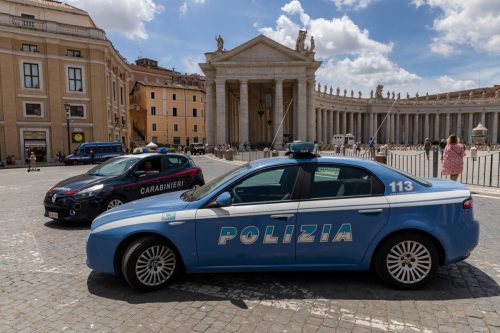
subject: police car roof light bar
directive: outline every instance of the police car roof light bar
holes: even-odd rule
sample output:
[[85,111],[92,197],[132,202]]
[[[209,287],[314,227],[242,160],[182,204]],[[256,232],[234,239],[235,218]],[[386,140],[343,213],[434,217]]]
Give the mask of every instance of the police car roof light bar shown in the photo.
[[291,158],[313,158],[318,156],[314,153],[315,147],[314,143],[309,142],[295,141],[293,142],[288,144],[288,150],[285,155],[290,157]]

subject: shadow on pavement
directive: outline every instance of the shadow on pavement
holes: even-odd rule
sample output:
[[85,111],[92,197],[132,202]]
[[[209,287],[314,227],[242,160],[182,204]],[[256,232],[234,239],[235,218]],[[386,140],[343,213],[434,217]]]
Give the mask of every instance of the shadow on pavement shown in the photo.
[[50,220],[46,222],[45,221],[44,225],[49,228],[61,230],[90,230],[91,222],[86,221],[84,222],[71,222],[52,220]]
[[222,300],[227,300],[240,307],[245,308],[245,301],[300,300],[383,300],[393,301],[410,300],[446,300],[467,299],[500,296],[500,288],[496,282],[485,273],[467,262],[461,262],[438,270],[436,278],[421,289],[405,291],[388,288],[372,272],[289,272],[267,273],[236,273],[194,274],[183,277],[176,283],[163,290],[147,293],[141,293],[133,290],[124,282],[116,278],[92,272],[88,277],[87,284],[90,293],[100,297],[123,301],[133,304],[157,302],[172,302]]

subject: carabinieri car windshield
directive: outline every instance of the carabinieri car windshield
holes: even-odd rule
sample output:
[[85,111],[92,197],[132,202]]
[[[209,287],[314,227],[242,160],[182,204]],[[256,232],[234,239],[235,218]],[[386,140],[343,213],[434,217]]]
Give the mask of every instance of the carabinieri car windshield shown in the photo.
[[414,178],[372,161],[351,158],[319,157],[312,154],[308,145],[294,145],[289,156],[254,161],[217,178],[196,190],[174,192],[125,204],[101,215],[93,221],[87,244],[87,265],[95,271],[122,277],[133,287],[142,290],[155,290],[172,282],[181,269],[190,273],[209,272],[308,270],[375,270],[379,277],[389,285],[401,288],[417,288],[428,282],[434,275],[439,265],[447,265],[467,258],[478,243],[479,226],[473,217],[471,192],[461,184],[447,180]]

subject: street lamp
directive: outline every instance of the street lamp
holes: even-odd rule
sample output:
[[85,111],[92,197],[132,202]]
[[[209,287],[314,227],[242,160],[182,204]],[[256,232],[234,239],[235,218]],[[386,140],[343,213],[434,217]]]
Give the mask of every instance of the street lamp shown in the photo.
[[71,108],[69,104],[65,104],[66,117],[67,133],[68,152],[68,155],[71,154],[70,137],[70,110]]

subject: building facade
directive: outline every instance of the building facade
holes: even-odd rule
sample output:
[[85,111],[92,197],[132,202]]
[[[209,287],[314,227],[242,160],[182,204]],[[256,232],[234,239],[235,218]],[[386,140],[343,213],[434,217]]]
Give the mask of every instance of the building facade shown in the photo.
[[296,140],[306,140],[330,144],[335,134],[353,134],[356,141],[366,142],[373,137],[378,143],[419,144],[428,138],[434,141],[446,138],[453,132],[466,142],[470,142],[471,130],[481,122],[488,130],[488,143],[499,144],[500,85],[490,88],[428,96],[402,99],[394,93],[385,96],[381,86],[368,98],[363,98],[360,93],[329,89],[315,85],[315,71],[321,64],[314,60],[314,47],[306,49],[300,32],[295,51],[261,35],[231,50],[223,50],[223,39],[219,40],[218,51],[206,53],[206,62],[199,65],[206,76],[206,123],[207,143],[212,146],[228,143],[234,146],[268,147],[272,145],[281,149],[284,143]]
[[[66,154],[83,141],[98,141],[121,140],[128,145],[127,111],[128,107],[128,65],[115,49],[102,30],[95,25],[88,13],[61,2],[46,0],[1,0],[0,8],[0,159],[5,159],[8,154],[19,160],[24,161],[27,152],[34,151],[39,161],[51,161],[59,151]],[[67,125],[67,113],[69,117],[69,136]]]
[[171,146],[186,146],[193,143],[202,143],[206,141],[205,130],[205,92],[201,88],[181,85],[139,82],[135,83],[130,95],[131,106],[130,113],[133,146],[143,146],[149,142]]

